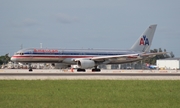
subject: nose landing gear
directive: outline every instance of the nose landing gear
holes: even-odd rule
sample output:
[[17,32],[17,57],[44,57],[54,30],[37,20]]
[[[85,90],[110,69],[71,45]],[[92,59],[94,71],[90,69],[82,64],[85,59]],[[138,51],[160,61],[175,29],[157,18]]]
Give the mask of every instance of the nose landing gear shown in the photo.
[[29,64],[29,71],[33,71],[31,64]]

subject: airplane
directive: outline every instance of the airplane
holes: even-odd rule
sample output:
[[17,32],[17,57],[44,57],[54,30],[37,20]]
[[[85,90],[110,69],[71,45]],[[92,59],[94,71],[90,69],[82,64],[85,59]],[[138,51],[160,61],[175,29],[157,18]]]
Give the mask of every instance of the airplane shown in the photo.
[[[32,63],[54,63],[54,65],[58,65],[64,67],[68,67],[72,65],[77,65],[78,67],[77,71],[86,71],[86,69],[92,68],[92,71],[100,71],[102,70],[96,67],[101,64],[117,64],[128,63],[137,61],[151,57],[153,57],[157,55],[164,54],[163,52],[154,53],[150,53],[148,52],[152,43],[157,24],[153,24],[148,27],[132,46],[129,50],[108,49],[50,49],[44,48],[46,49],[40,48],[30,48],[24,49],[17,51],[17,53],[11,57],[11,61],[16,62],[27,63],[31,64]],[[32,71],[32,68],[30,64],[29,69],[29,71]]]

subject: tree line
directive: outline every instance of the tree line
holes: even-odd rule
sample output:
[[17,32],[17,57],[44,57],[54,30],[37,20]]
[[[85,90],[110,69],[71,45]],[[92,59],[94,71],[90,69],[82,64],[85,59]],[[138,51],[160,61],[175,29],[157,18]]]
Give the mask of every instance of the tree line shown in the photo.
[[10,57],[8,55],[10,54],[6,54],[2,56],[0,56],[0,65],[5,64],[6,64],[10,61]]
[[[160,59],[173,58],[176,56],[172,53],[174,52],[168,52],[170,53],[166,53],[161,55],[157,55],[155,56],[156,57],[150,58],[143,60],[144,63],[148,63],[154,65],[156,64],[156,60]],[[149,51],[152,53],[163,52],[167,52],[165,48],[163,51],[160,47],[159,49],[154,49]]]

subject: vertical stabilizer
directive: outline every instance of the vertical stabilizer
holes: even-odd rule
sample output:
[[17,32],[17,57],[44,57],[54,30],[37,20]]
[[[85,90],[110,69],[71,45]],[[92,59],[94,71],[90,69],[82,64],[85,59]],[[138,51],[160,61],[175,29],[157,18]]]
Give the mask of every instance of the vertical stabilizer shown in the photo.
[[154,25],[150,25],[146,30],[138,39],[131,48],[131,50],[136,51],[148,52],[152,43],[152,42],[156,28],[157,25],[155,23]]

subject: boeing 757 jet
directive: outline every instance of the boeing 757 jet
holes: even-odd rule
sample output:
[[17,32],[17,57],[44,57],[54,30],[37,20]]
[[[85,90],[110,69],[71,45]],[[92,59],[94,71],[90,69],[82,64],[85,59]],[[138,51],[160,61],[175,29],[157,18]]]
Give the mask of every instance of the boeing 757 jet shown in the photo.
[[[157,24],[154,25],[150,25],[145,31],[137,40],[132,46],[129,50],[114,50],[106,49],[108,50],[102,49],[52,49],[34,48],[30,48],[24,49],[17,51],[17,53],[11,57],[12,62],[31,63],[53,63],[57,64],[58,62],[59,66],[62,66],[67,67],[71,65],[77,65],[78,67],[77,71],[85,71],[85,69],[93,68],[92,69],[92,71],[99,71],[101,70],[97,68],[98,65],[103,64],[117,64],[133,62],[148,58],[149,57],[153,57],[157,55],[163,54],[162,52],[156,53],[149,53],[150,46],[151,46],[154,35],[156,28]],[[28,71],[32,71],[31,65]]]

